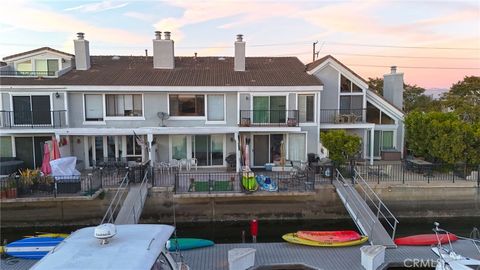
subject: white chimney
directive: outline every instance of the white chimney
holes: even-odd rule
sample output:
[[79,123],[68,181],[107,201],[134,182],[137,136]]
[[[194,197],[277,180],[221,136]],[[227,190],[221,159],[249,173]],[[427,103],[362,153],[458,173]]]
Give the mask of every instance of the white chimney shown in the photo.
[[89,41],[85,40],[84,37],[84,33],[80,32],[77,35],[78,39],[74,40],[75,60],[76,69],[79,70],[87,70],[91,68],[90,60],[89,45]]
[[384,98],[398,108],[403,110],[403,95],[404,87],[403,89],[404,82],[403,77],[404,73],[397,73],[397,67],[392,65],[391,70],[391,74],[384,74],[383,94]]
[[245,71],[245,47],[246,45],[244,40],[243,42],[243,35],[239,34],[238,33],[237,38],[237,39],[234,44],[235,49],[234,56],[234,71]]
[[153,64],[155,69],[174,69],[175,65],[174,54],[174,41],[170,39],[170,32],[164,32],[164,40],[161,39],[161,32],[156,30],[155,34],[155,38],[153,41]]

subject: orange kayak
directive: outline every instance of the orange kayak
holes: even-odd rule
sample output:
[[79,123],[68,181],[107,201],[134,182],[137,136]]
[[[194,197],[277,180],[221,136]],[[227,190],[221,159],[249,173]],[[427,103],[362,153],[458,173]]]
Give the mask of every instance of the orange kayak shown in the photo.
[[353,241],[361,239],[361,235],[354,231],[297,231],[297,237],[308,240],[312,241],[321,242],[328,242],[335,243]]

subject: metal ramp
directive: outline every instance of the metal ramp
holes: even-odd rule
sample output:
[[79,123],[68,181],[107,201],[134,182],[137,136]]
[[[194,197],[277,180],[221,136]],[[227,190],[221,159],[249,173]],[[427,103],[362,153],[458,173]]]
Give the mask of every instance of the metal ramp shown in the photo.
[[147,197],[148,189],[149,169],[145,170],[144,176],[141,183],[133,184],[129,185],[129,171],[125,176],[119,186],[102,220],[101,224],[105,223],[124,224],[136,224],[138,223]]
[[[396,227],[399,222],[377,195],[355,169],[352,183],[348,183],[337,169],[337,174],[336,179],[333,183],[340,198],[354,222],[362,234],[368,236],[369,240],[372,245],[382,245],[388,248],[395,248],[396,246],[393,240],[395,236]],[[391,236],[387,231],[387,229],[391,230]],[[384,221],[385,227],[380,221]]]

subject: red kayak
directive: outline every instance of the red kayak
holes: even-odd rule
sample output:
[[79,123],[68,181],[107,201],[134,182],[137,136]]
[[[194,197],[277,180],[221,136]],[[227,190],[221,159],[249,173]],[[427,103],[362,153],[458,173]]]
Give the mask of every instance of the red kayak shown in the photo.
[[332,243],[341,242],[346,242],[353,241],[361,239],[361,235],[354,231],[298,231],[296,235],[300,238],[313,241],[320,242],[328,242]]
[[448,243],[450,238],[451,243],[459,239],[458,238],[457,236],[453,234],[439,234],[437,240],[437,236],[434,234],[422,234],[418,235],[414,235],[406,237],[397,238],[394,240],[395,244],[399,245],[408,246],[427,246],[438,243],[438,239],[443,244]]

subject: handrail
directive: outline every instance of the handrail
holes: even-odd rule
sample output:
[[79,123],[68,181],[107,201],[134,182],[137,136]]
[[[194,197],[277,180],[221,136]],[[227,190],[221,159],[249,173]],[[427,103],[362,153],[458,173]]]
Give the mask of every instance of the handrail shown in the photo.
[[[372,222],[370,224],[369,228],[363,228],[365,230],[369,230],[371,235],[371,233],[378,219],[371,215],[371,211],[368,209],[362,204],[360,204],[365,211],[363,212],[367,213],[368,217]],[[344,184],[345,183],[345,179],[338,169],[336,169],[336,174],[337,172],[336,179],[336,180]],[[354,207],[358,210],[359,209],[356,203],[352,203],[354,204],[348,204]],[[347,185],[347,186],[350,190],[354,190],[354,189],[351,185]],[[360,213],[362,213],[361,211],[357,211],[358,214],[362,215],[362,217],[366,217]],[[358,225],[355,221],[355,223],[357,226],[358,227]],[[340,175],[341,179],[340,181],[339,177]],[[358,229],[362,230],[362,228],[360,228]],[[363,232],[366,233],[367,233],[367,231]],[[346,198],[345,198],[346,200],[348,199]],[[373,239],[370,240],[373,241]]]
[[[129,183],[129,172],[128,170],[121,182],[112,200],[103,218],[102,219],[101,224],[105,223],[112,223],[112,221],[114,221],[113,217],[121,202],[121,200]],[[113,207],[113,212],[112,210]],[[107,218],[108,215],[108,220]]]
[[[392,234],[392,239],[394,239],[396,231],[396,227],[399,222],[395,216],[393,214],[378,196],[363,178],[358,172],[355,167],[354,170],[355,175],[354,173],[353,181],[358,184],[361,189],[365,195],[370,201],[373,204],[377,211],[377,218],[380,213],[393,231]],[[392,224],[387,216],[383,213],[382,208],[383,207],[394,221],[394,224]],[[376,202],[372,199],[370,195],[367,192],[368,189],[378,201],[378,207]],[[367,190],[362,186],[364,185],[367,187]],[[357,180],[360,178],[361,182]]]
[[[143,207],[144,202],[143,200],[144,194],[142,194],[142,189],[148,184],[148,180],[149,170],[153,169],[151,168],[153,167],[147,166],[145,170],[144,176],[140,185],[139,192],[138,196],[137,197],[141,206],[140,209],[144,208]],[[133,217],[136,224],[137,221],[137,217],[135,211],[136,202],[132,205],[132,209],[130,210],[130,214],[133,214]],[[145,195],[146,197],[146,194]]]

